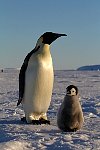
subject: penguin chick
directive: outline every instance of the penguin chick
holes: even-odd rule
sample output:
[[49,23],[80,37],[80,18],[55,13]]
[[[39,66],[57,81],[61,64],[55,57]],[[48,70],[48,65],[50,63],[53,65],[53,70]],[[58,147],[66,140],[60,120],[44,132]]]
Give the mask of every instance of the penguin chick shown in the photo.
[[39,38],[34,49],[27,55],[22,66],[20,70],[19,77],[19,99],[17,105],[17,106],[21,103],[22,103],[25,114],[25,117],[21,119],[27,122],[27,123],[31,123],[36,124],[46,123],[50,124],[50,123],[47,119],[47,114],[46,114],[50,104],[52,93],[54,77],[53,68],[52,59],[50,51],[50,44],[58,38],[62,36],[66,36],[66,34],[61,34],[49,32],[46,32]]
[[72,85],[69,86],[65,89],[67,89],[66,94],[64,98],[64,100],[61,105],[58,111],[57,118],[57,122],[58,128],[65,132],[73,132],[79,130],[82,126],[84,121],[82,109],[79,101],[79,97],[78,88],[76,86]]

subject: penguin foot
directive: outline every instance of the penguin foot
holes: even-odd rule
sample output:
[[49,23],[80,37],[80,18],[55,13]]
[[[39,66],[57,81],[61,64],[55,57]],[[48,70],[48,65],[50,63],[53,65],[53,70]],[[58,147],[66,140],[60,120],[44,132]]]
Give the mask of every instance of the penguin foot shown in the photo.
[[40,120],[32,120],[32,124],[35,125],[41,125],[41,124]]
[[[40,125],[38,124],[42,125],[41,124],[40,120],[32,120],[32,122],[31,123],[35,125]],[[21,121],[25,123],[27,123],[26,118],[27,117],[23,117],[22,119],[21,117]]]
[[49,124],[50,126],[50,121],[48,120],[46,120],[42,118],[39,120],[32,120],[32,124],[37,125],[45,124]]
[[50,126],[50,121],[48,120],[46,120],[42,118],[40,120],[42,125],[43,124],[49,124]]
[[69,129],[65,129],[62,131],[67,132],[75,132],[79,129],[75,128],[73,129],[67,128]]
[[[50,125],[50,121],[48,120],[46,120],[42,118],[38,120],[32,120],[32,124],[35,125],[48,124]],[[27,117],[23,117],[22,119],[21,117],[21,121],[25,123],[27,123],[26,118]]]

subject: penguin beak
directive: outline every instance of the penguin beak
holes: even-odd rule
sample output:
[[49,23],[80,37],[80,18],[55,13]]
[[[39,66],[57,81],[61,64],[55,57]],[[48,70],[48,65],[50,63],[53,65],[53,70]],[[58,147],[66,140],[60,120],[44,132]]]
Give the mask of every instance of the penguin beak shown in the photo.
[[52,42],[51,43],[57,39],[58,38],[62,36],[66,36],[68,35],[64,34],[53,33],[52,36]]
[[65,34],[60,34],[56,33],[58,36],[59,37],[64,36],[68,36]]
[[68,36],[66,34],[62,34],[50,32],[47,32],[42,35],[43,39],[43,43],[45,44],[49,44],[49,45],[58,38],[62,36]]

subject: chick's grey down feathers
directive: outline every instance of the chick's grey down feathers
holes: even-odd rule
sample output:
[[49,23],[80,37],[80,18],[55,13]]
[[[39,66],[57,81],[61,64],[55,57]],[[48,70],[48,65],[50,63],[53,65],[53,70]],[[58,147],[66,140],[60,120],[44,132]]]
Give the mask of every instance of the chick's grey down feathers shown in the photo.
[[64,131],[72,131],[76,130],[75,131],[81,128],[83,124],[83,115],[80,103],[79,104],[79,100],[78,95],[74,96],[72,96],[66,95],[62,104],[61,105],[61,106],[58,112],[57,123],[59,128]]

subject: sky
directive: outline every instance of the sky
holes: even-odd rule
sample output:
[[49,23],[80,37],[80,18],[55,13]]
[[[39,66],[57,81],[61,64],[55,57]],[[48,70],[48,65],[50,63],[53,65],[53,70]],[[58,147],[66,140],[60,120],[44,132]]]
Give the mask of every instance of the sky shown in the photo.
[[87,65],[100,64],[100,0],[0,0],[0,68],[20,68],[23,62],[26,55],[34,48],[36,43],[38,39],[43,33],[48,31],[67,34],[67,37],[62,37],[53,42],[50,47],[53,60],[54,68],[59,70],[68,69],[76,69],[81,66]]

